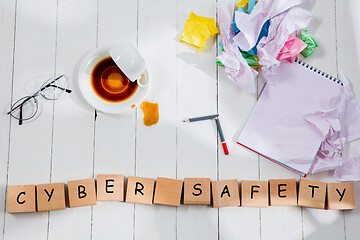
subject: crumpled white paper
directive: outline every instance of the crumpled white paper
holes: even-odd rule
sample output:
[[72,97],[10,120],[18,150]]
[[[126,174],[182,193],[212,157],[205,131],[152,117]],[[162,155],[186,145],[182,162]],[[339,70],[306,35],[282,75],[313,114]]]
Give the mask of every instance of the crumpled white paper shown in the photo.
[[339,180],[344,181],[360,181],[360,145],[358,151],[358,156],[349,158],[344,158],[343,154],[345,144],[360,137],[360,110],[352,91],[349,82],[341,72],[340,76],[343,83],[343,92],[338,99],[333,99],[333,101],[340,102],[339,107],[337,108],[326,111],[318,112],[304,116],[307,121],[315,126],[323,137],[323,141],[316,156],[313,164],[310,170],[310,173],[314,173],[329,170],[335,170],[334,176]]
[[246,61],[243,57],[236,44],[234,43],[233,38],[235,34],[231,26],[233,21],[234,7],[234,3],[225,2],[221,2],[218,6],[218,15],[220,32],[222,37],[222,43],[224,50],[223,54],[217,58],[223,63],[225,67],[225,71],[228,77],[237,84],[240,88],[249,93],[256,93],[256,88],[254,79],[257,75],[257,71],[256,71],[248,65]]
[[259,64],[264,66],[262,68],[265,74],[272,73],[273,67],[277,67],[281,64],[277,59],[278,54],[283,47],[289,36],[289,35],[297,30],[304,28],[308,25],[313,15],[312,13],[301,8],[294,7],[277,16],[270,20],[270,26],[268,32],[268,36],[261,39],[257,47],[258,56],[260,60],[259,59]]
[[247,51],[254,47],[256,43],[262,27],[265,22],[269,19],[271,19],[280,14],[294,7],[309,1],[310,0],[259,0],[255,6],[250,14],[248,14],[241,12],[235,12],[235,18],[236,26],[240,31],[234,39],[235,42],[242,50]]

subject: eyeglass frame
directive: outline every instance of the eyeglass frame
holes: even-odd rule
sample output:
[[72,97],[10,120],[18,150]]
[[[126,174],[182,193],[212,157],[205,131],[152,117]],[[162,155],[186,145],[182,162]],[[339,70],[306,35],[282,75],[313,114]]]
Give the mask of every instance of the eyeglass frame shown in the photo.
[[[48,98],[41,94],[41,92],[50,87],[54,87],[58,88],[66,93],[70,93],[73,91],[72,90],[55,85],[52,85],[52,84],[66,75],[62,74],[46,85],[41,87],[41,89],[40,89],[32,95],[23,97],[18,100],[11,106],[10,111],[6,113],[9,114],[14,118],[19,120],[19,125],[22,125],[24,120],[29,120],[31,119],[37,114],[38,110],[38,102],[37,97],[40,95],[44,98],[48,100],[52,100],[54,101],[58,99],[59,98],[54,99]],[[25,119],[23,119],[22,114],[22,109],[25,103],[31,100],[32,98],[36,104],[36,110],[33,115],[29,118]],[[12,112],[18,109],[20,106],[20,117],[18,118],[13,115]],[[18,104],[22,99],[26,99],[22,101],[22,102]],[[51,78],[44,82],[45,83],[51,79]]]

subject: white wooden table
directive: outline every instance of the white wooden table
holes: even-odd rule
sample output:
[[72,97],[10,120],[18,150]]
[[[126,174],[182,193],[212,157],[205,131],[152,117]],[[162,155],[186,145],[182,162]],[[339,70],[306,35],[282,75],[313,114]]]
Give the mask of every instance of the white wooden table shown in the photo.
[[[0,235],[2,239],[204,239],[278,239],[351,240],[360,238],[360,208],[352,211],[330,211],[293,207],[272,207],[261,209],[255,208],[235,207],[216,209],[205,206],[181,206],[177,208],[157,205],[149,206],[115,202],[98,202],[97,206],[74,208],[46,213],[7,214],[5,207],[6,185],[49,183],[95,177],[100,173],[115,173],[155,178],[159,176],[182,179],[186,177],[209,177],[213,180],[220,179],[240,179],[300,178],[290,172],[238,146],[232,139],[234,135],[244,124],[256,100],[256,96],[249,95],[240,90],[225,76],[224,69],[216,65],[215,60],[218,51],[216,39],[210,39],[202,53],[178,41],[190,10],[201,16],[216,17],[216,0],[5,0],[1,0],[0,43],[0,101],[1,107],[0,130]],[[55,102],[42,101],[42,114],[35,120],[19,126],[17,121],[5,114],[10,104],[25,94],[28,80],[40,75],[64,73],[69,76],[72,88],[76,65],[84,54],[93,48],[127,41],[137,46],[147,62],[153,83],[151,92],[147,99],[160,105],[160,122],[151,128],[143,126],[141,109],[137,108],[127,114],[120,116],[107,115],[83,106],[74,93]],[[307,62],[335,76],[341,71],[350,78],[359,103],[360,98],[360,16],[360,2],[356,0],[318,0],[308,8],[316,15],[308,29],[316,38],[320,46]],[[230,152],[230,156],[225,156],[218,140],[215,123],[210,121],[190,124],[182,123],[183,118],[205,115],[219,113]],[[321,173],[308,178],[330,182],[334,181],[329,173]],[[356,184],[356,199],[360,205],[360,184]],[[347,155],[354,154],[353,146]]]

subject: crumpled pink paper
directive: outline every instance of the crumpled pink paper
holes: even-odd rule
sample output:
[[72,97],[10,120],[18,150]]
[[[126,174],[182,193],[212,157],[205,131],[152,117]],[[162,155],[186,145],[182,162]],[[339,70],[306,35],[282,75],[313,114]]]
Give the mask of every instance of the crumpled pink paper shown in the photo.
[[255,6],[250,14],[236,11],[235,16],[236,27],[241,31],[235,36],[234,41],[242,50],[247,51],[254,47],[256,43],[261,30],[264,23],[269,19],[271,19],[280,14],[294,7],[304,3],[309,0],[259,0]]
[[321,144],[318,152],[314,160],[314,162],[309,172],[310,173],[314,173],[334,169],[341,165],[342,158],[342,154],[344,149],[345,140],[340,137],[340,131],[342,130],[337,108],[326,111],[320,111],[304,116],[305,119],[316,127],[323,140]]
[[314,173],[327,170],[335,170],[334,176],[339,180],[346,181],[350,180],[355,181],[360,181],[360,147],[358,153],[358,157],[346,158],[343,156],[345,144],[360,137],[360,110],[352,91],[349,82],[343,74],[339,74],[343,83],[343,92],[339,98],[331,100],[340,103],[337,108],[326,111],[319,111],[315,113],[309,114],[303,117],[310,123],[314,125],[318,130],[323,139],[320,147],[309,173]]
[[312,13],[303,9],[297,7],[293,7],[287,11],[277,16],[270,20],[270,25],[269,29],[268,36],[261,39],[257,47],[258,55],[260,59],[259,64],[263,65],[263,69],[265,74],[270,74],[273,72],[273,68],[279,66],[280,62],[276,59],[281,49],[282,49],[290,34],[302,28],[306,27],[309,23],[313,15]]
[[345,159],[342,163],[341,166],[335,169],[334,176],[337,180],[342,181],[359,181],[360,179],[360,146],[357,152],[357,156]]
[[289,36],[283,47],[280,51],[277,57],[277,60],[288,60],[288,61],[293,63],[295,60],[298,54],[307,47],[307,44],[303,42],[300,38],[295,37],[291,35],[289,35]]
[[240,88],[249,93],[255,93],[256,89],[254,79],[257,75],[257,71],[250,67],[242,56],[236,44],[234,43],[233,38],[235,34],[231,25],[233,21],[234,7],[233,3],[225,2],[220,2],[218,6],[218,12],[219,26],[222,39],[222,43],[224,50],[223,54],[217,59],[223,63],[225,67],[225,71],[228,77],[237,84]]

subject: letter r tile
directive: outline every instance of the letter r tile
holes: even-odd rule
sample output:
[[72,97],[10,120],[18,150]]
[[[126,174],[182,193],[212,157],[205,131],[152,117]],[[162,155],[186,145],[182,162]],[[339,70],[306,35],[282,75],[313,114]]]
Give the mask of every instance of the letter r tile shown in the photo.
[[146,204],[151,205],[153,201],[154,189],[154,179],[150,178],[146,178],[133,176],[129,176],[128,179],[127,183],[126,198],[126,202],[133,203]]

